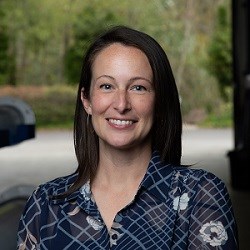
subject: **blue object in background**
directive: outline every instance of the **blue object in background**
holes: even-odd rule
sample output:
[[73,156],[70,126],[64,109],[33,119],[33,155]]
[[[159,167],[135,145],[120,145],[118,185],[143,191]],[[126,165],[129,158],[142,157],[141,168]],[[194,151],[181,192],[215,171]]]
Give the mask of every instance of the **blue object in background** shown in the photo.
[[23,101],[19,99],[11,97],[5,96],[0,98],[0,147],[9,146],[14,145],[28,139],[35,138],[35,117],[34,113],[29,105]]

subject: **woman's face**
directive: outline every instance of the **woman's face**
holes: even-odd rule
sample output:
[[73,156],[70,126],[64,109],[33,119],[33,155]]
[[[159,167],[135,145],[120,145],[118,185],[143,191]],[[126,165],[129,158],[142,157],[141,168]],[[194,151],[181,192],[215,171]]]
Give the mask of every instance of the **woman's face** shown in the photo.
[[83,104],[86,112],[92,115],[92,123],[95,131],[99,138],[100,149],[104,146],[109,146],[121,149],[127,149],[133,147],[149,146],[151,143],[149,133],[152,127],[154,114],[155,92],[153,82],[153,75],[151,67],[145,54],[140,50],[131,46],[125,46],[118,43],[114,43],[101,51],[96,57],[93,63],[92,70],[92,75],[90,91],[90,99],[82,98]]

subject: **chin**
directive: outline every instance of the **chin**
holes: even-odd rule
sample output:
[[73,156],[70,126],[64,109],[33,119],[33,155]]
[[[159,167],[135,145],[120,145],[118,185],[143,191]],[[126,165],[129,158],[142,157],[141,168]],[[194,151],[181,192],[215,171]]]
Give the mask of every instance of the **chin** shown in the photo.
[[139,143],[134,141],[134,142],[121,143],[115,142],[117,143],[108,144],[115,149],[120,150],[126,150],[124,151],[130,150],[141,149],[145,147],[145,146],[149,144],[147,143]]
[[119,149],[123,150],[121,149],[127,150],[125,149],[129,149],[133,147],[133,145],[129,144],[120,143],[116,143],[114,144],[109,144],[114,148]]
[[122,150],[124,149],[125,150],[129,149],[135,146],[135,143],[130,141],[121,141],[117,140],[115,141],[111,140],[113,141],[103,141],[103,145],[105,145],[112,148]]

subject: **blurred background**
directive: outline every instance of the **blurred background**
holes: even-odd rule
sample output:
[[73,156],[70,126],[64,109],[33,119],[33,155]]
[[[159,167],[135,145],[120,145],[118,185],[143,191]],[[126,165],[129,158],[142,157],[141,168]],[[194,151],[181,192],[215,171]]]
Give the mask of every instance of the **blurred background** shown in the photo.
[[[79,79],[83,55],[90,41],[105,28],[115,25],[127,25],[143,31],[153,36],[162,46],[165,50],[171,63],[182,100],[182,109],[185,122],[213,126],[231,126],[232,91],[231,48],[231,9],[229,0],[205,0],[201,1],[189,0],[158,0],[150,1],[140,0],[136,1],[130,0],[124,1],[110,0],[106,1],[96,0],[87,1],[77,0],[62,0],[58,1],[48,0],[39,1],[27,0],[0,0],[0,95],[10,95],[20,97],[31,105],[36,114],[38,126],[71,126],[73,116],[76,87]],[[45,108],[49,102],[51,108]]]
[[[81,64],[84,52],[93,38],[108,27],[116,25],[127,25],[145,32],[154,37],[162,46],[166,52],[171,63],[181,98],[181,104],[184,122],[184,163],[189,164],[196,163],[196,167],[202,167],[214,173],[224,180],[230,192],[240,226],[241,250],[250,250],[250,244],[247,238],[250,232],[246,229],[249,217],[246,213],[250,207],[250,193],[233,190],[231,186],[229,163],[226,153],[233,148],[233,92],[232,83],[233,79],[232,66],[232,17],[230,0],[151,0],[128,0],[124,1],[110,0],[103,1],[99,0],[84,1],[80,0],[45,0],[41,1],[27,0],[0,0],[0,96],[11,96],[25,101],[34,111],[36,117],[37,139],[16,146],[0,149],[0,194],[8,189],[9,195],[14,197],[16,192],[28,194],[38,184],[60,175],[70,173],[75,170],[76,164],[74,156],[72,130],[77,86],[80,76]],[[7,246],[7,242],[13,241],[20,213],[27,198],[24,194],[22,200],[16,199],[12,204],[6,203],[0,205],[0,246],[4,245],[4,250],[15,249],[15,242]],[[22,184],[22,191],[15,188]]]

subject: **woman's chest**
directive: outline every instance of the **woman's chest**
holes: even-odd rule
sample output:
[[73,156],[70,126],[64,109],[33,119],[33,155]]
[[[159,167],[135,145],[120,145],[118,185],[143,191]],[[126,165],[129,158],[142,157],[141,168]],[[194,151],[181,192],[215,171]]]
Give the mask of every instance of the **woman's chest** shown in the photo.
[[[50,249],[116,249],[122,250],[137,249],[171,249],[176,232],[176,223],[178,219],[177,211],[173,207],[173,203],[171,200],[164,202],[158,200],[149,195],[145,195],[118,212],[115,216],[110,230],[108,230],[100,213],[97,208],[89,210],[80,207],[75,204],[67,207],[62,207],[58,211],[55,217],[54,223],[49,223],[43,227],[41,235],[47,236],[42,239],[44,245]],[[184,229],[182,224],[182,231]],[[56,246],[58,248],[52,248]]]

